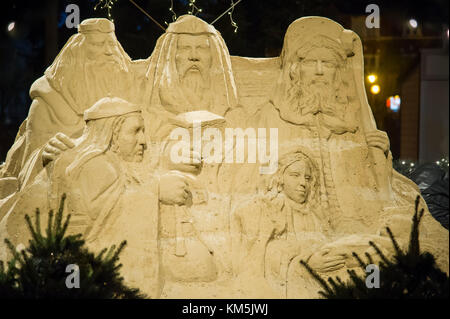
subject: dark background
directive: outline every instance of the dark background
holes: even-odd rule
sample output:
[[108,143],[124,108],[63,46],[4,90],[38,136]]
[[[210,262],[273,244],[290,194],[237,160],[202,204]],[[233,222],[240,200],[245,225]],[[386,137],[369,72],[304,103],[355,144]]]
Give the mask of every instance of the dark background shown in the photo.
[[[373,1],[349,0],[345,1],[301,0],[270,1],[266,0],[243,0],[234,10],[233,17],[239,28],[235,33],[227,14],[214,25],[221,33],[232,55],[252,57],[277,57],[281,50],[285,32],[290,23],[303,16],[313,15],[326,16],[355,31],[355,22],[358,17],[366,16],[365,7],[371,3],[379,4],[381,13],[381,27],[376,37],[361,35],[367,55],[376,57],[376,63],[366,62],[366,72],[377,72],[382,90],[376,97],[369,92],[368,96],[379,128],[388,132],[394,158],[401,158],[401,113],[395,113],[386,108],[386,97],[400,93],[403,84],[420,61],[420,50],[426,48],[444,48],[448,21],[449,5],[447,0],[431,0],[418,2],[406,1]],[[69,1],[61,0],[19,1],[3,0],[0,5],[0,162],[4,159],[15,138],[20,123],[26,118],[31,101],[28,94],[31,83],[41,76],[70,36],[77,30],[65,27],[65,7],[73,2],[80,7],[80,21],[92,17],[107,17],[107,10],[93,10],[98,0]],[[147,58],[151,53],[157,39],[163,31],[127,0],[118,0],[110,11],[116,27],[117,37],[128,54],[134,59]],[[134,0],[161,24],[172,21],[172,15],[169,9],[171,0]],[[231,5],[229,0],[197,0],[196,5],[204,10],[198,16],[210,23]],[[188,0],[173,0],[174,10],[178,16],[189,12]],[[406,34],[408,21],[412,18],[418,20],[420,32],[412,37]],[[14,20],[15,27],[10,33],[6,28]]]

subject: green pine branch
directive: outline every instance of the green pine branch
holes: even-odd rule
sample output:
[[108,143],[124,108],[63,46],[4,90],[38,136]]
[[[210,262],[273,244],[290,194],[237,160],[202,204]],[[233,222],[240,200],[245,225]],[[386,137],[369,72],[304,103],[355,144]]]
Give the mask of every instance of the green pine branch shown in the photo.
[[[0,298],[27,298],[31,299],[54,298],[86,298],[107,299],[142,298],[146,297],[138,289],[127,287],[120,275],[120,269],[119,256],[125,247],[126,241],[122,242],[118,247],[114,246],[108,249],[104,249],[98,254],[91,253],[86,247],[81,234],[73,235],[66,235],[70,220],[70,214],[63,219],[65,195],[63,195],[56,215],[50,210],[47,226],[44,234],[41,229],[40,212],[36,209],[34,224],[27,214],[25,218],[31,237],[27,248],[19,252],[8,239],[4,240],[13,256],[6,268],[2,262],[0,268]],[[66,280],[70,273],[66,272],[66,267],[71,264],[76,264],[79,268],[80,288],[73,288],[69,289],[66,285]]]
[[[326,281],[304,261],[299,261],[320,285],[323,290],[318,293],[323,297],[329,299],[369,299],[374,298],[413,299],[449,298],[449,276],[437,267],[434,256],[428,252],[420,253],[419,226],[424,213],[423,209],[419,210],[420,197],[418,196],[415,203],[415,212],[413,216],[408,250],[403,251],[398,244],[390,228],[386,227],[396,254],[390,259],[386,257],[374,242],[369,242],[381,260],[379,264],[380,274],[380,288],[367,288],[365,275],[358,275],[355,270],[347,270],[350,279],[344,283],[339,277],[331,278]],[[365,256],[368,262],[364,262],[355,252],[353,254],[364,274],[368,264],[374,264],[372,256],[366,252]]]

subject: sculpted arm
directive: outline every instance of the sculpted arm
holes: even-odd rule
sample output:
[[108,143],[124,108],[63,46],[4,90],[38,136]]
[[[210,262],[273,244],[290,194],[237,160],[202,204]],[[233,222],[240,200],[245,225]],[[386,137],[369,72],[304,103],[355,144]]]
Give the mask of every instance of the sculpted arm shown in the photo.
[[28,117],[26,131],[26,150],[24,155],[26,159],[34,150],[35,150],[41,147],[55,134],[55,124],[52,118],[53,118],[50,111],[50,107],[44,100],[38,97],[33,100],[31,105]]
[[81,118],[70,109],[66,107],[59,110],[54,110],[43,98],[37,97],[33,99],[28,118],[26,130],[26,148],[24,156],[25,161],[36,149],[42,148],[42,162],[43,166],[54,160],[64,151],[74,146],[73,142],[66,134],[78,127],[78,123],[81,123]]

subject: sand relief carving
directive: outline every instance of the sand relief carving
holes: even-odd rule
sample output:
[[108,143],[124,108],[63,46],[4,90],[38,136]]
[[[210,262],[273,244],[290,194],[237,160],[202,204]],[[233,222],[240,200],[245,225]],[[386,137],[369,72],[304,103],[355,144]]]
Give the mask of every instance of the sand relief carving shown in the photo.
[[44,76],[34,82],[30,90],[30,95],[33,100],[28,117],[22,125],[23,129],[18,135],[14,144],[7,156],[6,162],[1,171],[1,176],[15,178],[17,186],[16,190],[24,187],[47,164],[55,159],[57,155],[74,145],[67,141],[67,137],[76,138],[80,136],[83,130],[84,123],[82,118],[84,110],[92,106],[95,102],[109,93],[115,96],[129,99],[135,95],[133,88],[135,84],[130,70],[131,60],[115,37],[113,23],[106,19],[88,19],[79,24],[78,33],[70,38],[52,64],[45,72]]
[[[231,187],[231,168],[222,169],[222,160],[224,154],[220,155],[219,163],[207,160],[208,155],[205,151],[206,142],[195,138],[194,121],[198,121],[201,129],[215,128],[222,132],[225,127],[239,126],[238,120],[245,120],[245,114],[238,105],[237,89],[235,84],[228,50],[219,32],[210,25],[193,16],[182,16],[168,27],[165,34],[159,38],[147,69],[144,99],[147,105],[149,142],[156,149],[155,154],[160,154],[160,167],[164,170],[176,170],[188,178],[193,196],[191,207],[163,207],[161,229],[164,238],[162,242],[166,271],[173,282],[210,282],[222,279],[226,274],[229,262],[228,215],[229,197],[226,189]],[[178,127],[188,130],[187,146],[189,153],[184,155],[191,163],[174,163],[170,155],[180,143],[176,138],[172,140],[171,135]],[[198,240],[191,240],[193,230],[183,231],[183,225],[195,228]],[[193,147],[197,140],[202,144],[200,148]],[[191,224],[181,220],[191,220]]]
[[373,240],[385,254],[389,254],[389,239],[375,234],[346,235],[335,231],[332,226],[332,216],[327,210],[322,208],[320,194],[321,190],[319,168],[310,155],[306,155],[304,149],[293,149],[280,158],[278,171],[267,185],[266,191],[237,209],[233,214],[233,255],[236,262],[234,268],[239,286],[236,290],[239,297],[250,296],[256,298],[318,298],[319,285],[300,264],[300,260],[304,260],[317,272],[323,276],[338,276],[345,280],[347,275],[346,270],[358,267],[352,256],[353,251],[361,254],[374,252],[368,242]]
[[[288,268],[293,258],[300,256],[306,260],[324,243],[326,243],[330,227],[328,217],[323,213],[320,203],[320,188],[319,173],[317,165],[311,158],[300,150],[296,150],[286,154],[280,159],[278,171],[272,178],[265,193],[238,207],[233,214],[233,237],[234,269],[241,286],[237,288],[242,297],[266,297],[285,298]],[[324,270],[332,270],[338,265],[340,260],[334,260],[336,264],[323,265]]]
[[97,251],[114,243],[119,243],[123,237],[127,237],[128,249],[121,257],[124,278],[131,284],[139,287],[153,299],[160,296],[164,280],[160,271],[159,242],[159,203],[170,205],[184,205],[190,198],[188,188],[182,177],[172,174],[159,176],[142,163],[146,146],[144,131],[144,121],[141,114],[142,107],[118,98],[106,98],[100,100],[84,113],[86,125],[83,135],[77,140],[74,148],[65,152],[56,160],[52,180],[52,193],[55,201],[63,193],[67,194],[66,211],[74,215],[69,233],[84,233],[88,246]]
[[[408,235],[413,202],[418,191],[410,181],[393,170],[387,134],[377,130],[364,92],[361,42],[355,33],[326,18],[309,17],[296,20],[287,30],[279,67],[271,78],[278,76],[274,91],[263,105],[240,105],[234,74],[246,70],[233,70],[228,50],[219,32],[205,22],[193,16],[182,16],[160,37],[150,58],[145,61],[131,61],[115,37],[113,24],[105,19],[89,19],[82,22],[78,33],[71,38],[42,78],[36,81],[31,90],[33,104],[2,169],[0,213],[0,237],[10,237],[17,246],[26,242],[23,215],[38,206],[43,210],[57,206],[61,194],[67,193],[66,210],[74,215],[70,232],[84,234],[91,248],[100,249],[127,239],[128,245],[121,258],[124,278],[153,298],[239,297],[316,298],[318,286],[299,264],[301,258],[325,276],[345,275],[347,269],[357,266],[350,252],[371,252],[368,240],[374,241],[389,254],[390,242],[382,228],[388,223],[404,245]],[[259,164],[240,165],[223,161],[227,154],[212,155],[211,140],[196,137],[196,130],[215,129],[221,137],[225,128],[278,129],[278,153],[282,155],[274,174],[262,175]],[[421,231],[422,246],[435,253],[441,266],[448,272],[448,233],[428,213]],[[188,138],[179,140],[173,138],[177,129],[188,131]],[[180,148],[182,161],[174,161],[173,151],[185,143],[189,146]],[[249,116],[245,111],[257,108],[257,112]],[[246,82],[252,88],[252,78]]]
[[[277,127],[279,131],[279,149],[298,145],[308,152],[318,164],[320,175],[320,200],[322,209],[329,219],[334,238],[341,238],[342,243],[358,242],[365,239],[367,235],[376,236],[374,241],[382,245],[386,242],[382,229],[388,220],[396,227],[401,240],[406,241],[409,228],[404,216],[410,217],[414,197],[419,194],[410,184],[406,178],[399,178],[397,173],[392,169],[389,142],[386,133],[376,130],[363,88],[361,44],[357,35],[326,18],[313,17],[300,19],[291,24],[286,34],[280,65],[280,77],[269,103],[262,105],[252,121],[255,127]],[[439,258],[443,269],[448,269],[448,245],[445,231],[437,225],[429,213],[423,228],[423,242],[430,241],[436,243],[432,250]],[[248,180],[255,180],[258,176],[256,170]],[[369,248],[367,244],[358,245],[363,250]],[[409,200],[405,206],[405,197]]]

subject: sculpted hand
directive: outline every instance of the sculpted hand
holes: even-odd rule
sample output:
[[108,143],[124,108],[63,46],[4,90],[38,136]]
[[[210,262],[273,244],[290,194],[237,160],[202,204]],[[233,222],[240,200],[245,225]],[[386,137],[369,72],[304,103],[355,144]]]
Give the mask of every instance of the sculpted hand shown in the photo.
[[192,195],[189,189],[188,184],[186,180],[182,175],[174,173],[167,173],[160,178],[159,193],[160,191],[160,202],[166,205],[184,205],[190,200]]
[[42,155],[43,166],[45,166],[52,161],[56,160],[59,155],[65,150],[73,148],[75,145],[73,141],[69,137],[62,133],[58,133],[48,141],[44,148]]
[[371,147],[380,148],[385,154],[389,154],[390,146],[389,138],[387,134],[388,133],[378,130],[366,133],[366,140],[369,147]]
[[344,267],[347,256],[344,254],[334,254],[330,253],[332,249],[326,248],[319,251],[311,255],[308,261],[308,265],[316,271],[322,273],[331,272],[340,269]]

